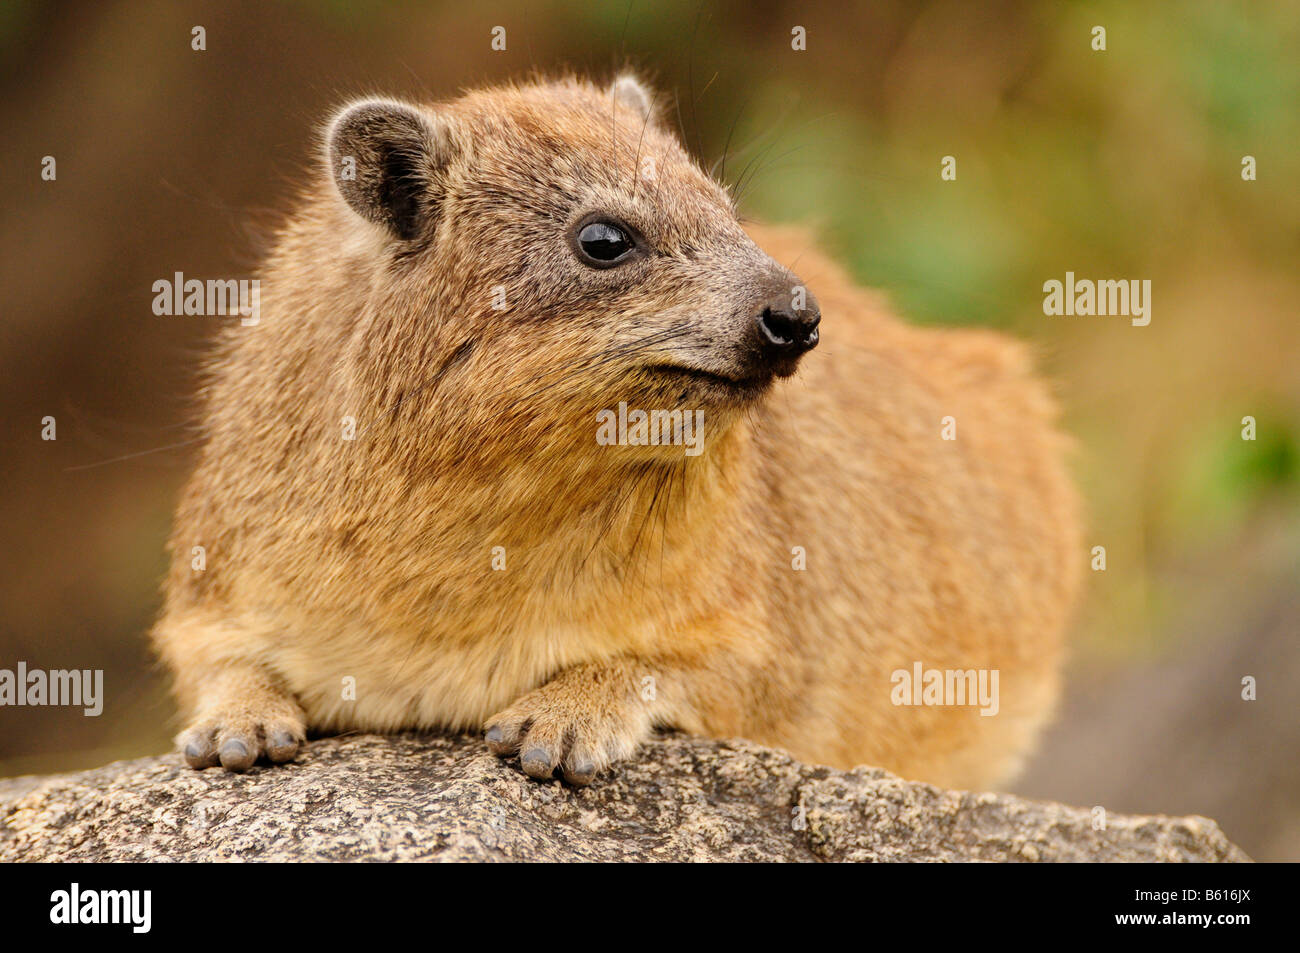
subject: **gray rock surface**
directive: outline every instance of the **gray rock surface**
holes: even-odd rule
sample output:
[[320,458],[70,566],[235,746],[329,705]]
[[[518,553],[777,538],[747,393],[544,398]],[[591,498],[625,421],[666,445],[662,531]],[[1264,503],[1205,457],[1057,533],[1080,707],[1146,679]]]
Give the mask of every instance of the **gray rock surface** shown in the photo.
[[740,741],[714,742],[669,735],[647,744],[638,758],[581,790],[528,780],[515,767],[490,755],[480,739],[365,735],[316,740],[290,766],[256,768],[245,776],[188,769],[176,755],[120,762],[74,774],[0,780],[0,861],[241,861],[352,860],[681,861],[1248,861],[1213,822],[1200,817],[1108,816],[1105,831],[1094,831],[1090,811],[1010,796],[946,791],[867,768],[846,772],[802,764],[783,753]]

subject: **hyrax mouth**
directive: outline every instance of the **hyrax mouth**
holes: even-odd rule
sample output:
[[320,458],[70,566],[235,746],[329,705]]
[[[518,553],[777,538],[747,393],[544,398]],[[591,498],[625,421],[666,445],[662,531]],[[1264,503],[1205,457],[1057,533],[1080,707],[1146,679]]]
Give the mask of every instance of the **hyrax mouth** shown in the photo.
[[673,385],[684,384],[688,386],[688,393],[692,393],[741,401],[754,399],[769,389],[774,379],[772,373],[761,373],[746,377],[734,377],[721,373],[683,365],[661,364],[646,368],[653,379],[662,380]]

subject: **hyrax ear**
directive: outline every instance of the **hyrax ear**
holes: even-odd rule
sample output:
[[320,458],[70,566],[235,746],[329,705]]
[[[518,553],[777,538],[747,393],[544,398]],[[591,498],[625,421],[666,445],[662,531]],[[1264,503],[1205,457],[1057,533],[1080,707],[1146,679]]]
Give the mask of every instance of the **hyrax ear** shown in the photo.
[[643,122],[650,122],[653,118],[655,97],[631,74],[625,74],[618,77],[611,85],[609,92],[615,101],[633,110]]
[[403,103],[380,99],[359,101],[343,109],[333,120],[327,134],[328,161],[337,190],[353,211],[367,220],[385,227],[402,240],[412,240],[426,233],[436,217],[446,188],[446,170],[455,152],[449,121]]

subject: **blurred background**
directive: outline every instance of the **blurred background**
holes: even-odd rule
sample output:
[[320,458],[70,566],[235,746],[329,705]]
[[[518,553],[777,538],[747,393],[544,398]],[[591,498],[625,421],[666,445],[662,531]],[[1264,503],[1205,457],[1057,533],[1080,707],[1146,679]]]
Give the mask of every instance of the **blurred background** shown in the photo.
[[[168,522],[194,447],[182,446],[197,357],[220,318],[154,316],[152,283],[177,271],[200,278],[252,276],[268,228],[289,205],[300,170],[315,159],[315,131],[333,105],[358,92],[439,98],[480,83],[569,67],[605,78],[627,63],[677,99],[669,115],[707,167],[731,144],[724,171],[750,217],[815,225],[826,248],[917,323],[998,327],[1034,342],[1062,397],[1089,510],[1088,546],[1106,546],[1107,570],[1088,573],[1088,596],[1075,629],[1067,700],[1016,792],[1118,811],[1207,814],[1256,859],[1300,859],[1300,195],[1300,4],[936,2],[682,2],[376,3],[369,0],[135,3],[6,1],[0,8],[0,113],[4,206],[0,229],[0,379],[5,433],[0,465],[0,667],[104,669],[107,703],[98,719],[62,708],[0,708],[0,776],[76,769],[168,750],[174,712],[144,638],[158,608]],[[1152,323],[1138,329],[1123,318],[1044,317],[1042,283],[1070,270],[1080,277],[1152,279]],[[957,180],[940,181],[942,156],[957,157]],[[41,441],[41,418],[56,417],[58,441]],[[1242,156],[1256,158],[1258,181],[1242,181]],[[1242,677],[1258,680],[1258,700],[1241,700]],[[806,28],[807,51],[791,50],[792,27]],[[40,179],[45,155],[57,159],[57,181]],[[490,49],[492,27],[506,27],[506,50]],[[192,27],[206,28],[206,51],[191,50]],[[1106,27],[1106,51],[1091,49],[1093,26]],[[1257,440],[1242,440],[1242,417],[1257,419]]]

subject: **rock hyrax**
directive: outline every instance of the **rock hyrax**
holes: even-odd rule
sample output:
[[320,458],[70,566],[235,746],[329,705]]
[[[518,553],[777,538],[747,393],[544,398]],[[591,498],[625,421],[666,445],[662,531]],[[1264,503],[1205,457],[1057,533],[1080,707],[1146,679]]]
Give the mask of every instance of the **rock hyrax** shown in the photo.
[[[177,739],[190,765],[238,769],[291,759],[308,731],[485,730],[488,746],[532,776],[582,784],[635,751],[656,725],[778,746],[806,761],[842,767],[865,764],[947,786],[997,785],[1016,768],[1055,702],[1064,629],[1080,564],[1077,508],[1050,397],[1017,343],[990,332],[915,329],[900,322],[796,231],[742,225],[729,192],[692,161],[635,78],[601,87],[574,78],[486,89],[431,106],[368,98],[343,108],[325,130],[321,160],[262,270],[259,322],[232,322],[210,362],[203,392],[204,446],[177,512],[164,613],[153,634],[190,723]],[[974,697],[991,673],[994,699]]]

